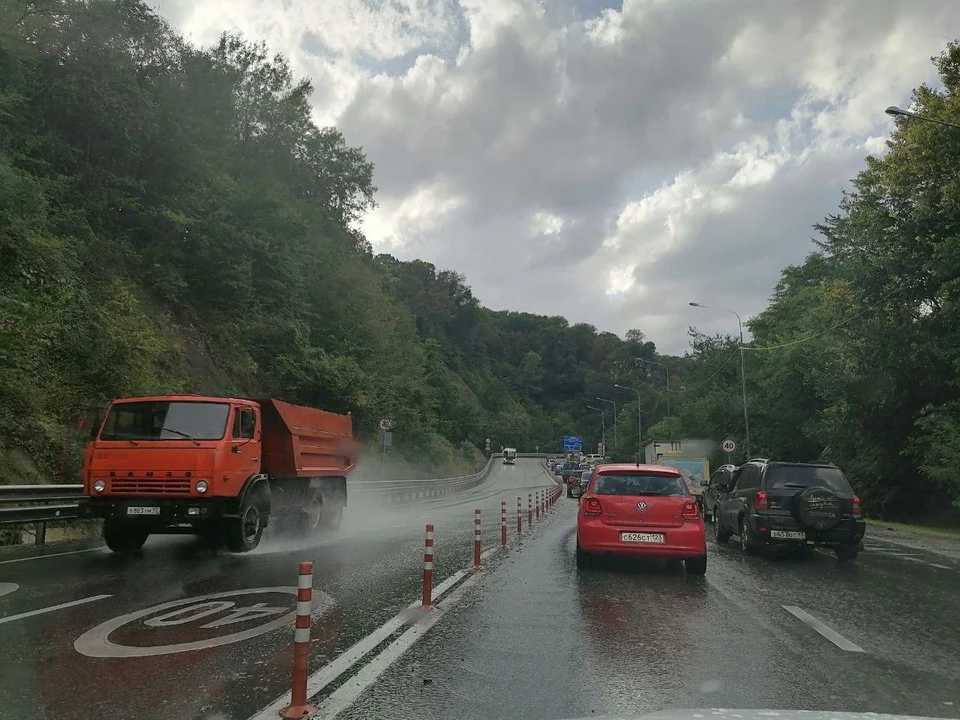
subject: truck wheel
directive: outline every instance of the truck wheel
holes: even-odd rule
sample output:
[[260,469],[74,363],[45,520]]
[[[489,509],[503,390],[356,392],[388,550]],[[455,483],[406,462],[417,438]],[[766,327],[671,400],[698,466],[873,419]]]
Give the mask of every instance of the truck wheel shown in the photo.
[[149,532],[130,523],[114,519],[107,519],[103,526],[103,539],[110,550],[117,553],[132,553],[142,548],[149,536]]
[[324,529],[335,531],[339,529],[342,521],[343,511],[343,505],[336,502],[332,502],[324,504],[321,514],[321,522]]
[[267,519],[267,505],[261,492],[255,491],[245,499],[239,511],[239,517],[231,519],[226,523],[224,538],[227,547],[230,551],[239,553],[251,551],[258,546],[262,538]]

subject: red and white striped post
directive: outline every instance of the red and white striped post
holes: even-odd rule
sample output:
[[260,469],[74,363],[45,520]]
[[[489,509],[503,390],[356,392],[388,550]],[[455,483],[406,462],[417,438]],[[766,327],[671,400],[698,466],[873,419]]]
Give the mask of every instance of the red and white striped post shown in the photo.
[[434,559],[434,524],[427,524],[425,534],[422,598],[421,610],[432,610],[433,563]]
[[317,707],[307,704],[308,659],[312,605],[313,563],[308,560],[299,564],[297,603],[294,642],[294,660],[292,677],[291,704],[280,713],[283,718],[309,718],[317,712]]
[[517,501],[517,532],[518,536],[522,534],[522,501],[520,496],[518,496]]
[[501,547],[505,548],[507,544],[507,518],[506,501],[501,501]]
[[535,515],[536,519],[539,520],[541,515],[541,509],[540,505],[539,490],[535,494],[535,503],[534,501]]
[[538,492],[538,500],[541,507],[541,513],[545,515],[546,509],[546,491],[542,490]]
[[475,513],[474,546],[474,570],[480,569],[481,565],[481,510],[476,508]]
[[532,498],[532,494],[528,494],[528,503],[527,507],[528,515],[528,526],[532,525],[533,521]]

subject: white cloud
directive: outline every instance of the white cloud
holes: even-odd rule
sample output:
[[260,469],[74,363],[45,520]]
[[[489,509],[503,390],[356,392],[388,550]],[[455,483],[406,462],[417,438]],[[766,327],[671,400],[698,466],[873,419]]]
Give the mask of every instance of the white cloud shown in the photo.
[[[811,248],[812,225],[837,207],[841,190],[860,169],[865,154],[882,152],[891,123],[882,110],[890,104],[906,105],[910,89],[934,75],[929,61],[950,39],[945,30],[960,26],[960,2],[882,0],[629,0],[585,18],[572,11],[581,0],[284,0],[162,0],[161,11],[193,40],[209,44],[224,29],[236,29],[289,56],[296,71],[314,78],[317,121],[337,124],[352,144],[362,145],[375,165],[380,207],[363,222],[363,229],[377,249],[426,260],[464,273],[480,299],[494,307],[557,314],[619,332],[638,326],[665,351],[682,352],[690,322],[709,330],[730,330],[730,318],[688,308],[689,300],[738,309],[744,316],[762,310],[783,265],[800,261]],[[558,282],[583,275],[590,282]]]

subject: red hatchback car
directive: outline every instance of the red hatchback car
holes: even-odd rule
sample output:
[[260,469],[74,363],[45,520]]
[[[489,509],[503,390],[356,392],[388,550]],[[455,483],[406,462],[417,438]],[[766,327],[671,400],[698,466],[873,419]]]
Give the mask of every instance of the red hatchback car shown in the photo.
[[578,568],[588,565],[593,555],[608,555],[684,561],[688,574],[703,575],[706,570],[706,531],[697,501],[692,495],[679,471],[671,467],[658,465],[607,464],[598,466],[580,502],[577,518],[577,538],[576,557]]

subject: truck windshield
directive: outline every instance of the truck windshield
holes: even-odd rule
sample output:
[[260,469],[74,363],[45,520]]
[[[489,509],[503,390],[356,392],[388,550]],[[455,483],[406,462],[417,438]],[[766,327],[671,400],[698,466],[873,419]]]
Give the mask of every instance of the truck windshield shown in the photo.
[[152,401],[116,404],[111,408],[100,436],[100,440],[218,440],[224,437],[230,406],[224,403]]

